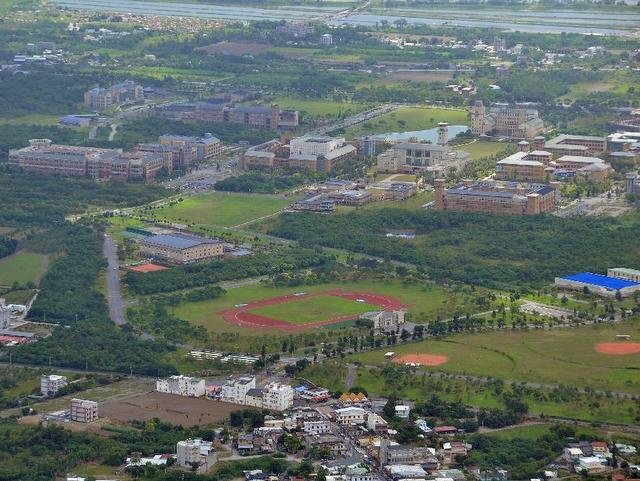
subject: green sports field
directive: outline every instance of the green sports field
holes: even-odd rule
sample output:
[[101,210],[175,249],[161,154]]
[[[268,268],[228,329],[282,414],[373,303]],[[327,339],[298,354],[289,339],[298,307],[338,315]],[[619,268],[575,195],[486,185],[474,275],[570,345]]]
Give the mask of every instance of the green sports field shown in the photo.
[[[444,340],[431,340],[399,346],[394,349],[397,355],[419,353],[446,355],[450,361],[434,368],[422,368],[455,373],[480,376],[491,376],[503,379],[565,385],[640,394],[640,354],[622,355],[607,355],[596,352],[594,348],[596,343],[613,341],[616,334],[630,334],[634,340],[640,338],[640,322],[619,323],[615,326],[603,325],[548,330],[520,331],[505,330],[487,333],[454,336]],[[384,349],[354,355],[353,359],[368,365],[384,365]]]
[[47,256],[37,253],[25,251],[20,251],[10,256],[0,259],[0,286],[9,286],[16,282],[23,284],[30,281],[37,283],[41,277],[45,272],[48,261]]
[[371,304],[363,303],[331,295],[321,295],[316,297],[303,298],[289,302],[281,303],[250,310],[251,313],[295,324],[306,324],[334,318],[341,316],[356,316],[368,311],[379,310],[379,307]]
[[234,226],[276,213],[294,201],[282,197],[267,195],[238,194],[214,192],[186,198],[181,202],[149,211],[145,211],[144,215],[151,216],[158,220],[190,225],[197,225],[211,227],[219,226],[228,227]]
[[[357,282],[339,282],[300,287],[276,287],[257,284],[230,289],[222,297],[211,300],[184,303],[170,310],[177,317],[207,328],[211,333],[228,332],[237,332],[247,335],[264,335],[264,330],[232,325],[225,322],[220,313],[232,308],[236,305],[295,293],[301,291],[312,293],[336,289],[357,292],[366,292],[394,297],[408,305],[409,312],[431,318],[441,317],[446,319],[457,312],[475,311],[471,301],[466,295],[429,284],[413,284],[403,285],[400,281],[378,280],[365,280]],[[371,311],[370,307],[357,302],[356,308]],[[268,307],[290,309],[292,308],[283,304]],[[277,315],[288,315],[288,313],[281,311]],[[331,299],[332,304],[339,299]],[[325,313],[323,319],[329,318]]]

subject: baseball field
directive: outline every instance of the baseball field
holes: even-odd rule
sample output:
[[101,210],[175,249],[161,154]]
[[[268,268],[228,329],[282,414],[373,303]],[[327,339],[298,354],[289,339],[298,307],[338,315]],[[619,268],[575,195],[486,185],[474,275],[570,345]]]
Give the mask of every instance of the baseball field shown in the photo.
[[[562,384],[579,387],[590,387],[597,390],[626,392],[640,395],[640,353],[635,346],[640,338],[640,323],[627,322],[614,325],[600,325],[548,330],[518,331],[504,330],[486,333],[454,336],[443,340],[429,340],[395,347],[396,358],[402,362],[403,356],[419,368],[477,376],[491,376],[508,380],[537,382],[543,384]],[[366,365],[382,365],[388,361],[383,358],[387,349],[357,354],[352,358]],[[445,361],[433,366],[419,361],[421,356],[437,356]],[[615,340],[618,334],[631,335],[631,340]]]

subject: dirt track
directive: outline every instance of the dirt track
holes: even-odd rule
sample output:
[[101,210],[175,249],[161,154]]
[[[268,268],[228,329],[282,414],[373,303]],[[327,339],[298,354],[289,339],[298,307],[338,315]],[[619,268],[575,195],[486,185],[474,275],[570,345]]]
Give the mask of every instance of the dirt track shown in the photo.
[[228,323],[245,327],[274,328],[289,332],[294,332],[353,319],[355,315],[344,315],[304,324],[296,324],[255,314],[248,311],[266,306],[285,303],[318,296],[326,295],[353,300],[362,300],[366,303],[375,305],[386,310],[396,310],[405,307],[403,303],[393,297],[361,292],[350,292],[336,289],[298,296],[293,294],[252,302],[244,306],[220,312],[220,314]]

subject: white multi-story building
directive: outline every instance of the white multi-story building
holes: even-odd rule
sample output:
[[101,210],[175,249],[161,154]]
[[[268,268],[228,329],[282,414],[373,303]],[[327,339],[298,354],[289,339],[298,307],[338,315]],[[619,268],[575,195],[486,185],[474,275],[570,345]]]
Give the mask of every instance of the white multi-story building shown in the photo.
[[156,382],[156,391],[163,393],[171,394],[190,397],[200,397],[205,395],[205,383],[204,379],[189,377],[181,375],[176,375],[165,379],[158,379]]
[[246,404],[246,397],[249,390],[256,388],[256,380],[254,376],[247,376],[245,377],[241,377],[237,379],[232,379],[222,386],[221,395],[221,400],[227,402],[239,404]]
[[5,305],[5,298],[0,298],[0,329],[7,329],[9,326],[11,310]]
[[314,435],[322,434],[331,432],[331,424],[329,420],[325,419],[311,419],[309,420],[303,420],[302,426],[303,432],[307,434]]
[[87,423],[92,422],[98,419],[98,403],[94,401],[79,399],[75,398],[71,400],[70,411],[70,417],[72,421]]
[[41,378],[40,389],[42,395],[48,397],[55,396],[59,390],[67,385],[67,377],[58,375],[42,375]]
[[290,155],[298,155],[325,156],[329,153],[341,147],[345,144],[345,138],[317,137],[312,137],[304,136],[291,139],[290,144]]
[[211,466],[217,462],[217,458],[212,442],[197,438],[195,439],[188,439],[183,441],[179,441],[176,446],[176,457],[178,465],[184,467],[191,467],[196,463],[201,472],[206,472]]
[[365,423],[367,413],[364,409],[356,407],[348,407],[344,408],[335,410],[336,416],[336,421],[341,424],[350,425],[361,425]]
[[278,411],[283,411],[289,408],[293,405],[294,392],[292,386],[285,384],[273,383],[266,386],[263,391],[263,408]]

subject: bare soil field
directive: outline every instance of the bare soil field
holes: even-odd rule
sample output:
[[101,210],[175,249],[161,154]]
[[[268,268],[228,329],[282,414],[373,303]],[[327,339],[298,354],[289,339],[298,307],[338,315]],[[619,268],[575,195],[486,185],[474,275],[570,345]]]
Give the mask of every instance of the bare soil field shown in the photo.
[[221,421],[227,418],[231,412],[242,408],[237,405],[209,400],[204,398],[191,398],[155,392],[148,393],[122,400],[106,402],[99,407],[100,416],[108,418],[112,423],[124,423],[134,420],[147,420],[156,417],[163,421],[176,425],[192,426],[197,425],[204,425]]

